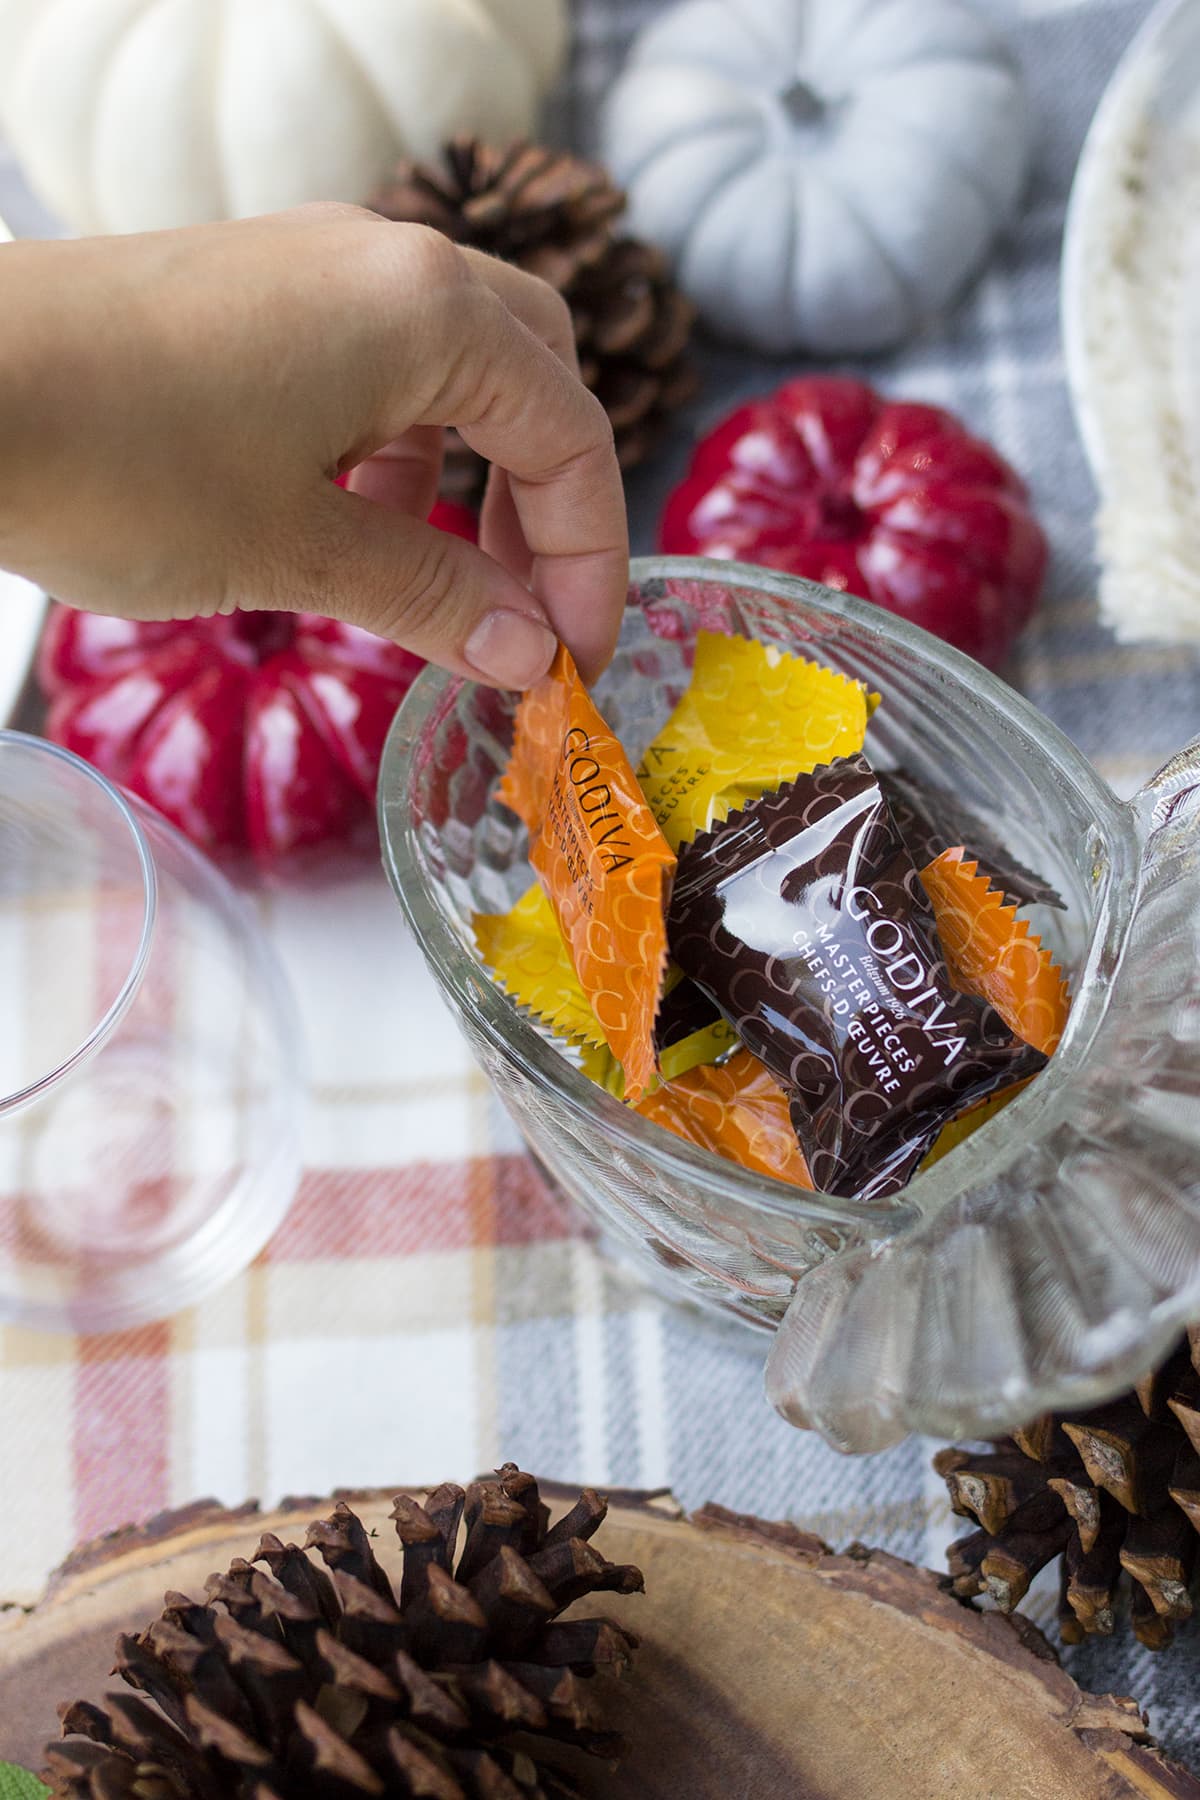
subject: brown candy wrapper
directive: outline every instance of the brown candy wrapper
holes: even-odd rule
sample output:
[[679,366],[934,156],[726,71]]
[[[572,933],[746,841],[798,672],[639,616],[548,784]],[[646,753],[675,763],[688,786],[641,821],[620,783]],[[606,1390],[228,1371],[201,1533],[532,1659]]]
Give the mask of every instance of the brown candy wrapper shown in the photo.
[[[942,791],[929,788],[902,770],[878,773],[879,784],[892,810],[894,819],[917,867],[921,870],[952,849],[987,875],[999,890],[997,904],[1042,904],[1062,910],[1064,901],[1050,884],[1020,863],[972,810]],[[688,1031],[694,1032],[713,1019],[717,1009],[691,982],[685,982],[664,998],[656,1026],[656,1040],[660,1051]],[[716,817],[727,816],[728,804],[709,807]],[[861,748],[861,743],[847,743],[847,752]],[[792,773],[800,773],[799,759]]]
[[[950,850],[921,871],[921,880],[931,902],[950,977],[956,989],[987,999],[1014,1033],[1048,1057],[1057,1047],[1069,1013],[1069,990],[1064,977],[1014,908],[958,850]],[[749,1168],[805,1188],[812,1184],[792,1126],[788,1094],[749,1052],[739,1051],[718,1069],[696,1068],[683,1081],[672,1078],[669,1049],[660,1063],[668,1084],[636,1108],[642,1115],[694,1143]],[[700,1043],[700,1022],[714,1004],[690,981],[683,981],[664,999],[658,1022],[659,1039],[687,1045]],[[976,1103],[943,1126],[920,1168],[932,1167],[1004,1108],[1027,1083],[1020,1082]],[[605,1082],[594,1056],[586,1071]]]
[[554,912],[580,986],[607,1042],[623,1068],[627,1095],[636,1101],[655,1077],[654,1025],[667,962],[665,915],[675,857],[654,820],[620,744],[590,699],[568,652],[561,648],[549,674],[525,694],[518,710],[512,756],[499,795],[525,823],[530,833],[530,860]]
[[946,1123],[969,1106],[1039,1071],[1046,1058],[1014,1035],[994,1008],[953,986],[928,898],[873,771],[861,753],[834,761],[736,813],[683,849],[671,908],[669,938],[675,961],[718,1005],[745,1045],[789,1092],[792,1119],[815,1186],[842,1197],[873,1199],[893,1194],[908,1181]]
[[930,788],[902,769],[880,773],[878,779],[901,834],[919,868],[923,869],[945,851],[956,847],[962,850],[966,859],[987,871],[1004,899],[1012,904],[1042,904],[1062,910],[1065,903],[1055,889],[1043,878],[1021,864],[975,812],[946,791]]

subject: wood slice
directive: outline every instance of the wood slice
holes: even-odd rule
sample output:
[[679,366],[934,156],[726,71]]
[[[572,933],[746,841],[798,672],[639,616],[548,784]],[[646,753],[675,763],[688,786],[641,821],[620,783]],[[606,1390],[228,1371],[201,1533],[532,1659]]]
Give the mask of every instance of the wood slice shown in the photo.
[[[937,1577],[881,1552],[831,1553],[818,1539],[709,1507],[689,1520],[668,1496],[617,1495],[597,1544],[613,1561],[638,1563],[647,1576],[645,1597],[602,1597],[605,1606],[643,1639],[633,1675],[608,1685],[607,1714],[632,1742],[631,1754],[617,1773],[585,1761],[573,1764],[593,1800],[867,1800],[887,1796],[949,1800],[1200,1800],[1200,1782],[1153,1750],[1134,1701],[1085,1695],[1063,1670],[1035,1629],[1021,1622],[971,1611],[940,1590]],[[38,1768],[61,1700],[101,1697],[118,1633],[148,1626],[169,1588],[202,1597],[205,1577],[255,1548],[262,1529],[296,1541],[330,1503],[305,1499],[267,1515],[202,1504],[77,1552],[58,1573],[36,1610],[0,1614],[0,1757]],[[395,1541],[388,1492],[345,1495],[378,1535],[376,1551],[387,1564]],[[568,1501],[566,1490],[542,1489],[557,1514]]]

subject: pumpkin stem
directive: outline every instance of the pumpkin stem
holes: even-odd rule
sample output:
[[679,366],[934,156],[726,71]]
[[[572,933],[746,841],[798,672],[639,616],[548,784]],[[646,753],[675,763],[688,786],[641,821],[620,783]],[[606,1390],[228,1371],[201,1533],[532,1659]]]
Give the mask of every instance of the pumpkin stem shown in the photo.
[[243,649],[254,666],[260,666],[276,654],[285,652],[291,648],[296,634],[295,615],[284,613],[264,613],[250,612],[230,615],[230,635],[233,641]]
[[779,101],[790,122],[795,125],[811,125],[820,122],[826,111],[826,103],[809,83],[798,77],[779,93]]

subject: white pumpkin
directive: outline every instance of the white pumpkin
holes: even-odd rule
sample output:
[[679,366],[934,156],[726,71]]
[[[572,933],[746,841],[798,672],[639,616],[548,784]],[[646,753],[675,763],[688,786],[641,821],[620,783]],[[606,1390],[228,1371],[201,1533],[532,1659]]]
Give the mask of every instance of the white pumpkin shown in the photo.
[[82,231],[129,231],[250,215],[312,199],[366,200],[394,157],[431,154],[458,129],[503,141],[532,130],[539,100],[561,65],[567,30],[565,0],[0,0],[0,120],[39,195],[69,227]]
[[862,353],[899,340],[956,294],[1018,202],[1027,165],[1028,133],[1022,84],[1010,59],[978,17],[954,0],[688,0],[644,29],[606,107],[606,158],[630,195],[630,228],[672,255],[681,284],[718,332],[767,352]]

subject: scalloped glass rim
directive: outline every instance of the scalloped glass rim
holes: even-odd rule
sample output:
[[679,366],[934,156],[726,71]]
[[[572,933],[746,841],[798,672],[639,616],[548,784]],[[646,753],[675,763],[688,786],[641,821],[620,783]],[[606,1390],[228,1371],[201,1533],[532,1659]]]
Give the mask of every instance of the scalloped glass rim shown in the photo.
[[[922,1219],[928,1219],[1005,1165],[1012,1145],[1024,1141],[1055,1105],[1060,1080],[1081,1063],[1105,1010],[1105,981],[1095,971],[1119,954],[1124,919],[1115,898],[1123,871],[1114,861],[1106,873],[1067,1031],[1051,1067],[974,1137],[910,1184],[901,1198],[884,1207],[808,1192],[744,1171],[712,1153],[693,1148],[631,1112],[571,1065],[521,1014],[451,927],[428,879],[422,847],[410,827],[407,799],[423,740],[469,684],[432,667],[423,672],[404,701],[385,746],[379,782],[379,819],[385,867],[414,934],[437,978],[480,1032],[535,1085],[569,1100],[575,1111],[591,1115],[599,1135],[628,1144],[751,1211],[794,1219],[799,1211],[881,1243]],[[862,626],[901,648],[956,686],[965,686],[1004,718],[1026,745],[1085,795],[1112,849],[1128,836],[1132,863],[1135,855],[1131,817],[1083,755],[1035,707],[1006,683],[942,641],[872,604],[798,578],[727,560],[646,556],[631,563],[631,585],[662,579],[700,580],[799,601],[819,612]]]

